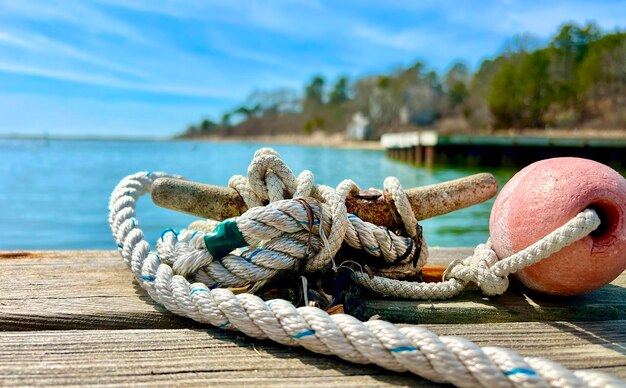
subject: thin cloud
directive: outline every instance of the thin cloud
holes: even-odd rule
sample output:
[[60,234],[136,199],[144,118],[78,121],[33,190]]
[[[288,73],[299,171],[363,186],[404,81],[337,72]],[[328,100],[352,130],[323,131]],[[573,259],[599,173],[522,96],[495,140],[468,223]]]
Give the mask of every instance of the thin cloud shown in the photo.
[[0,43],[4,43],[25,49],[34,53],[45,54],[57,57],[64,57],[73,59],[105,69],[124,74],[140,78],[146,78],[147,74],[145,72],[110,61],[94,55],[70,45],[36,34],[30,34],[22,31],[12,34],[5,31],[0,31]]
[[146,42],[145,37],[129,24],[123,22],[81,2],[77,1],[68,1],[50,0],[43,2],[34,2],[19,0],[5,0],[0,2],[0,9],[5,17],[10,16],[27,20],[34,20],[65,23],[78,26],[85,31],[95,31],[108,34],[112,36],[120,36],[127,40],[131,40],[139,42]]
[[[526,7],[518,3],[518,7],[514,10],[503,11],[501,21],[495,25],[500,27],[502,32],[506,31],[515,30],[521,32],[530,30],[535,34],[546,37],[554,34],[559,25],[563,23],[572,21],[580,23],[584,23],[590,21],[594,21],[600,24],[603,28],[611,30],[619,26],[625,22],[623,17],[626,13],[626,4],[623,8],[621,13],[616,11],[614,6],[608,7],[604,4],[597,3],[590,7],[589,3],[583,4],[574,2],[562,3],[537,4],[533,7]],[[541,18],[536,16],[541,14]]]
[[0,31],[0,43],[4,43],[10,45],[26,49],[33,49],[34,47],[31,43],[25,40],[14,35],[10,34]]
[[409,52],[413,52],[424,47],[431,39],[424,32],[417,29],[407,29],[400,31],[394,31],[384,30],[375,26],[359,25],[354,28],[353,32],[355,36],[364,39],[373,44]]
[[328,9],[323,3],[315,1],[274,0],[269,4],[265,2],[231,0],[233,1],[186,1],[182,7],[180,2],[170,0],[160,1],[138,0],[134,1],[114,0],[94,0],[94,4],[112,6],[134,11],[159,15],[181,20],[234,25],[249,29],[258,29],[288,35],[292,38],[300,37],[311,38],[330,35],[352,17],[348,14],[338,14],[333,10]]
[[604,1],[596,1],[592,3],[576,1],[565,1],[537,2],[513,0],[508,1],[488,1],[481,8],[470,2],[457,2],[454,7],[450,7],[443,3],[432,3],[432,7],[437,10],[439,14],[446,24],[455,26],[461,31],[465,28],[486,33],[497,34],[505,37],[521,33],[530,33],[546,38],[554,34],[560,24],[571,21],[582,23],[593,20],[606,29],[612,29],[624,24],[623,16],[626,12],[626,5]]
[[285,66],[285,59],[275,55],[271,55],[259,49],[247,48],[239,42],[233,39],[225,34],[218,31],[211,30],[206,33],[210,36],[210,45],[216,50],[235,60],[251,61],[256,63],[274,66]]
[[209,88],[198,88],[182,86],[161,84],[143,84],[128,82],[111,77],[88,74],[84,74],[73,71],[63,71],[46,69],[34,66],[22,65],[4,62],[0,62],[0,72],[41,77],[55,80],[59,80],[118,89],[130,91],[136,91],[149,93],[175,95],[187,97],[222,98],[230,99],[242,96],[241,92],[218,90],[213,90]]

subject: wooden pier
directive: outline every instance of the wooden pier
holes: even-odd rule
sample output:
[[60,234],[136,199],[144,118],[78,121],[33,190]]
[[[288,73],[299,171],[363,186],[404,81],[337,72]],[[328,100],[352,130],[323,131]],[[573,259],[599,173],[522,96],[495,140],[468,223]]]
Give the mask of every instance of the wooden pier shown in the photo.
[[[273,386],[314,385],[389,386],[396,385],[429,386],[435,385],[407,373],[399,374],[376,367],[352,364],[336,358],[317,355],[300,348],[289,348],[271,342],[250,339],[239,333],[221,330],[173,315],[154,303],[135,282],[116,251],[52,251],[48,252],[0,252],[0,270],[3,280],[0,285],[0,386],[97,385],[176,385]],[[472,287],[453,300],[432,302],[373,300],[368,302],[367,313],[396,322],[419,323],[441,335],[458,335],[466,337],[482,346],[501,346],[511,348],[526,356],[542,356],[576,369],[594,368],[626,380],[626,272],[608,286],[589,294],[570,298],[558,298],[539,295],[514,287],[499,297],[488,298]],[[468,248],[433,248],[426,273],[439,273],[451,260],[468,256],[473,251]]]
[[381,142],[386,151],[388,157],[420,166],[431,167],[435,165],[522,167],[542,159],[567,156],[580,157],[597,161],[618,169],[626,169],[626,138],[577,138],[526,136],[438,135],[436,131],[422,131],[420,132],[390,133],[381,136]]

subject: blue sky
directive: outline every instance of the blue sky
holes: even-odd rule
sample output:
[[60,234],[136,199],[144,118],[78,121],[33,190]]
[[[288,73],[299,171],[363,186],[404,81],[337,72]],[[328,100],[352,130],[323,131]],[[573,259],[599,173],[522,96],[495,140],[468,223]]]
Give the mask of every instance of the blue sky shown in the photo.
[[491,1],[367,1],[277,1],[57,0],[0,0],[0,134],[43,134],[122,136],[169,136],[204,117],[216,118],[245,99],[252,89],[293,88],[300,91],[313,74],[321,73],[331,82],[342,74],[354,77],[391,70],[395,66],[421,60],[438,70],[445,70],[452,61],[462,59],[473,67],[500,51],[507,40],[516,34],[529,33],[541,39],[548,39],[563,22],[595,20],[604,30],[626,27],[626,3],[622,1],[531,1],[513,0]]

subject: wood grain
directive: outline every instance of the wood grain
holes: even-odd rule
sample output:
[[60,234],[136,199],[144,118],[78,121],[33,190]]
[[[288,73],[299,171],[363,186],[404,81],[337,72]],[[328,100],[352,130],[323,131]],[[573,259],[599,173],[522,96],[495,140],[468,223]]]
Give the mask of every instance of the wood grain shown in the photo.
[[[236,334],[215,329],[175,329],[169,330],[146,329],[140,330],[5,332],[0,334],[0,381],[3,385],[104,384],[133,384],[146,385],[163,384],[218,385],[241,386],[245,384],[283,386],[322,384],[326,386],[347,385],[359,386],[400,385],[429,386],[430,384],[409,374],[398,374],[372,366],[355,365],[336,358],[315,355],[303,349],[279,346],[267,341],[252,340]],[[606,321],[579,324],[567,323],[515,323],[460,325],[428,325],[430,329],[441,334],[462,335],[482,345],[504,346],[515,349],[524,355],[543,356],[562,363],[571,368],[592,368],[608,372],[626,379],[626,334],[623,329],[626,321]]]

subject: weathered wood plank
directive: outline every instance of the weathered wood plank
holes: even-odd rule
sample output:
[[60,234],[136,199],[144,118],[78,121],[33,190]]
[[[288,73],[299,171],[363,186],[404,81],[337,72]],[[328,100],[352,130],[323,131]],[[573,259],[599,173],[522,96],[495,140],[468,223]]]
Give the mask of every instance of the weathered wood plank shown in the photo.
[[76,251],[34,252],[0,253],[0,271],[8,281],[0,282],[0,330],[80,329],[137,328],[171,328],[194,327],[195,322],[174,315],[155,303],[151,299],[133,280],[133,276],[115,251]]
[[[153,302],[133,281],[132,276],[115,251],[67,251],[63,252],[0,252],[0,271],[6,280],[0,283],[0,330],[125,328],[186,328],[201,327],[192,321],[174,316]],[[572,298],[554,298],[514,289],[499,297],[486,298],[477,290],[469,289],[460,297],[448,301],[428,302],[376,300],[369,301],[367,311],[370,315],[377,314],[386,319],[398,322],[443,323],[461,323],[523,321],[572,321],[626,319],[626,273],[608,286],[589,294]],[[472,250],[459,249],[432,249],[432,263],[442,265],[455,258],[467,256]]]
[[[141,385],[168,384],[241,386],[245,384],[283,386],[322,384],[326,386],[348,385],[357,386],[403,385],[426,386],[430,384],[409,374],[398,374],[372,366],[355,365],[336,358],[315,355],[303,349],[280,346],[267,341],[251,340],[235,333],[212,329],[201,330],[179,329],[165,330],[146,329],[138,330],[8,332],[0,333],[0,385],[102,384]],[[626,378],[626,333],[623,329],[626,321],[605,321],[580,323],[515,323],[460,325],[427,325],[430,329],[441,334],[462,335],[484,346],[503,346],[515,349],[523,355],[542,356],[562,363],[571,368],[591,368],[608,372],[620,378]]]

